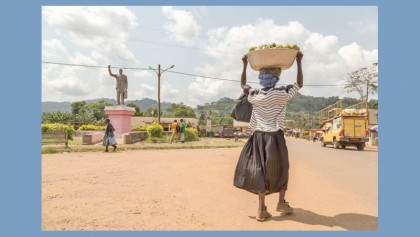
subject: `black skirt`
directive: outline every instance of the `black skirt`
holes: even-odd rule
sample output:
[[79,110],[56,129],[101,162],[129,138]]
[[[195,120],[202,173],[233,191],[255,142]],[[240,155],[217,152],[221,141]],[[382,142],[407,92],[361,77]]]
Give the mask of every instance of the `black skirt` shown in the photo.
[[260,192],[266,193],[266,195],[278,192],[282,189],[287,190],[289,172],[289,167],[288,152],[284,135],[282,129],[275,132],[269,132],[255,131],[244,146],[239,158],[235,172],[234,179],[234,186],[238,188],[243,189],[256,194]]

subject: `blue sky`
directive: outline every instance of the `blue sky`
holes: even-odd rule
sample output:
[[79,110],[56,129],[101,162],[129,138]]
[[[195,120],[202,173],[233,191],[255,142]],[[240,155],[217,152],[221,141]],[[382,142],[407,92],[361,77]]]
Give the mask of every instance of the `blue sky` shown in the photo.
[[[239,80],[242,67],[241,57],[251,45],[269,42],[299,44],[305,56],[303,60],[305,85],[342,85],[349,72],[378,61],[378,18],[377,7],[368,6],[358,7],[328,7],[318,6],[286,7],[282,6],[216,7],[195,6],[191,7],[160,7],[42,7],[42,61],[88,65],[144,68],[155,67],[160,63],[163,69],[175,64],[173,71],[228,79]],[[42,101],[74,101],[98,98],[115,98],[115,82],[104,68],[73,67],[43,64],[42,73]],[[237,98],[240,93],[239,83],[177,74],[168,71],[163,74],[161,82],[162,101],[181,102],[193,106],[217,100],[223,97]],[[123,71],[129,78],[129,99],[157,98],[157,78],[153,71],[128,69]],[[304,86],[300,92],[305,95],[322,96],[359,97],[355,94],[348,94],[343,87],[322,87]],[[295,65],[289,70],[283,71],[280,83],[291,84],[296,80]],[[248,80],[256,83],[257,73],[248,67]],[[256,88],[259,84],[250,84]]]

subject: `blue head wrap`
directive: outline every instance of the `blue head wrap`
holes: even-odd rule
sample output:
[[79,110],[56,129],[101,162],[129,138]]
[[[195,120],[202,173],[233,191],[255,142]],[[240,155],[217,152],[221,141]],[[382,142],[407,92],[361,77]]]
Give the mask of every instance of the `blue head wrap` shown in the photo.
[[279,80],[280,72],[281,74],[281,69],[277,69],[273,68],[271,69],[261,69],[260,74],[259,72],[260,85],[264,88],[270,87],[274,87]]
[[270,74],[261,74],[260,72],[259,77],[260,81],[260,85],[264,88],[270,87],[274,87],[279,80],[279,78],[274,76]]

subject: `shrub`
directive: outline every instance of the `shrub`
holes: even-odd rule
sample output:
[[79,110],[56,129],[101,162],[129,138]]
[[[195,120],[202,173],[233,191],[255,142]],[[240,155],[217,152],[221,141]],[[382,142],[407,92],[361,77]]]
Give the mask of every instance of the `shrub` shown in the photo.
[[56,123],[52,124],[42,124],[42,132],[58,132],[67,131],[68,137],[69,140],[73,140],[73,134],[75,130],[73,126],[63,124]]
[[42,124],[42,132],[47,132],[51,126],[51,124]]
[[147,127],[147,131],[152,138],[162,137],[163,128],[159,123],[155,122],[154,122],[149,126]]
[[81,126],[77,129],[79,130],[82,131],[105,131],[106,127],[107,126],[101,126],[90,124],[86,124]]
[[185,141],[189,142],[190,141],[197,141],[199,140],[198,135],[198,133],[196,129],[194,128],[186,128]]
[[133,127],[132,131],[147,131],[147,126],[139,126],[134,128]]
[[207,132],[205,128],[202,128],[199,133],[198,136],[201,137],[206,137],[207,136]]

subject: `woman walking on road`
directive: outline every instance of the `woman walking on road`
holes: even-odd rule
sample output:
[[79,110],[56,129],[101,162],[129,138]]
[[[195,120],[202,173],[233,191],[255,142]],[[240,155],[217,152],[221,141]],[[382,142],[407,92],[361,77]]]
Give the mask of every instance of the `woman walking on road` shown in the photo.
[[268,69],[261,69],[259,74],[260,84],[263,88],[261,89],[253,89],[246,85],[246,71],[248,60],[246,56],[242,57],[243,64],[243,68],[241,80],[241,86],[246,94],[248,94],[248,100],[253,105],[250,126],[253,133],[243,148],[238,161],[234,177],[234,186],[259,195],[259,206],[256,218],[259,222],[271,217],[265,205],[265,195],[279,192],[279,199],[276,210],[280,212],[285,212],[289,213],[293,212],[293,208],[286,202],[285,197],[286,191],[288,187],[289,167],[288,152],[283,130],[287,104],[290,99],[294,96],[303,85],[303,77],[301,61],[303,57],[302,53],[298,52],[296,59],[297,67],[297,82],[286,87],[275,87],[281,73],[281,69],[272,68]]
[[114,137],[114,132],[115,130],[113,126],[110,122],[110,119],[106,119],[105,122],[106,126],[105,133],[103,140],[103,146],[105,146],[106,147],[105,152],[108,152],[108,146],[112,145],[114,149],[112,150],[114,151],[117,149],[115,135]]

